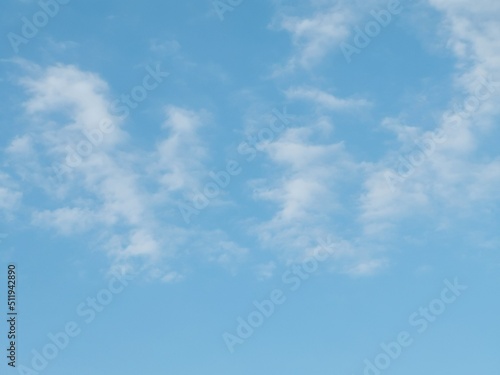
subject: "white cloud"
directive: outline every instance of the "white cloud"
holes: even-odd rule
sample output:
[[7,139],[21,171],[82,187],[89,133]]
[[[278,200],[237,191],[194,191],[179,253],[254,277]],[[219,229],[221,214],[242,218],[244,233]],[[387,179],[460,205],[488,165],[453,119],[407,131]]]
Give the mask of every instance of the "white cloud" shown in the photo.
[[259,264],[256,268],[258,280],[266,280],[272,278],[274,274],[276,268],[276,264],[274,261],[272,261],[262,264]]
[[0,215],[10,220],[13,216],[13,211],[18,207],[22,200],[23,194],[19,191],[17,186],[7,174],[0,172]]
[[255,198],[273,201],[279,204],[280,210],[272,220],[276,223],[293,223],[298,220],[310,217],[311,212],[321,208],[325,209],[337,205],[334,197],[335,183],[339,178],[339,170],[346,168],[348,163],[345,158],[342,144],[331,144],[319,145],[307,140],[313,135],[313,129],[304,127],[289,129],[276,141],[265,145],[264,150],[270,159],[281,169],[279,178],[276,178],[275,186],[269,189],[256,189]]
[[327,9],[322,9],[316,10],[312,16],[304,18],[296,16],[290,16],[282,14],[275,22],[274,26],[280,29],[288,31],[291,35],[295,50],[295,54],[289,60],[284,70],[294,69],[298,67],[308,68],[317,63],[327,54],[349,36],[350,32],[350,27],[354,18],[352,12],[345,8],[334,6]]
[[280,66],[275,69],[275,75],[294,71],[296,68],[311,69],[324,60],[325,57],[335,50],[340,51],[340,44],[348,39],[352,34],[353,28],[364,18],[369,16],[371,10],[380,9],[388,4],[386,0],[367,0],[363,1],[343,0],[332,1],[328,0],[312,0],[305,2],[300,2],[295,6],[280,4],[277,8],[277,14],[270,28],[287,31],[290,35],[294,51],[284,66]]
[[35,225],[52,228],[65,235],[70,235],[83,232],[89,229],[96,221],[96,214],[90,210],[80,207],[64,207],[59,209],[38,211],[34,212],[32,220]]
[[[478,93],[485,94],[484,80],[500,81],[500,42],[499,6],[487,1],[479,1],[477,7],[472,7],[465,1],[430,0],[444,15],[441,35],[448,37],[447,44],[457,57],[455,80],[456,93],[448,108],[444,109],[437,129],[447,134],[447,139],[435,148],[405,181],[392,188],[387,181],[386,172],[399,162],[399,154],[406,157],[408,152],[417,149],[415,142],[429,136],[422,128],[400,124],[400,120],[385,119],[381,126],[395,133],[400,148],[397,153],[390,151],[377,162],[356,162],[342,143],[326,144],[318,139],[320,133],[317,123],[325,117],[316,117],[316,123],[308,128],[288,129],[279,140],[264,145],[263,149],[275,170],[269,171],[268,177],[253,181],[254,199],[270,202],[275,210],[271,218],[255,225],[255,232],[266,247],[280,249],[292,257],[310,250],[313,246],[311,239],[330,234],[337,234],[337,242],[345,250],[342,258],[351,261],[336,269],[355,275],[367,275],[387,266],[388,262],[377,244],[386,243],[391,235],[397,235],[404,220],[426,218],[426,223],[438,226],[446,219],[467,216],[473,217],[478,207],[487,206],[498,199],[499,161],[495,156],[480,154],[482,143],[494,132],[500,110],[496,104],[500,95],[500,82],[493,82],[497,90],[468,115],[463,113],[464,107],[470,107]],[[350,34],[350,30],[363,14],[361,9],[355,14],[350,6],[331,8],[331,2],[314,2],[317,12],[310,17],[279,16],[277,24],[292,35],[295,52],[285,69],[293,69],[299,66],[310,69],[319,62],[337,45]],[[368,101],[356,98],[341,98],[317,88],[299,85],[284,91],[288,99],[311,101],[320,109],[334,111],[363,108],[369,105]],[[350,233],[343,237],[337,230],[340,213],[350,208],[338,198],[338,191],[345,187],[345,176],[354,176],[361,188],[359,195],[353,188],[352,195],[357,194],[357,206],[351,208],[355,222],[360,224],[358,235]],[[363,9],[372,9],[381,2],[374,1],[363,4]],[[464,117],[456,124],[457,113]],[[309,137],[315,132],[318,137],[314,140]]]
[[[421,163],[412,167],[413,173],[402,182],[391,186],[386,179],[389,161],[400,158],[390,152],[383,160],[368,167],[364,193],[360,198],[360,219],[368,235],[385,233],[403,218],[434,216],[435,223],[446,217],[454,217],[467,215],[477,211],[478,205],[490,203],[498,199],[499,160],[492,156],[478,157],[482,144],[490,135],[498,131],[495,127],[500,112],[496,103],[500,97],[500,54],[499,50],[500,26],[497,21],[500,14],[499,4],[488,1],[479,1],[472,6],[467,1],[443,0],[429,0],[430,4],[443,12],[442,34],[447,38],[447,43],[457,57],[456,81],[456,97],[448,109],[444,110],[438,128],[433,132],[446,134],[446,140],[435,145],[435,150],[424,156]],[[401,145],[401,156],[409,160],[410,151],[419,152],[415,142],[424,138],[422,129],[402,125],[393,120],[386,120],[383,126],[395,132]]]
[[199,136],[199,131],[201,127],[205,125],[207,114],[199,113],[185,109],[169,105],[166,109],[166,120],[163,126],[168,132],[167,137],[157,146],[157,163],[156,168],[158,173],[162,175],[160,179],[162,185],[167,191],[188,190],[193,190],[198,188],[200,184],[200,179],[204,176],[206,168],[205,163],[208,156],[208,152]]
[[216,242],[214,247],[208,247],[207,253],[209,261],[217,263],[234,271],[234,267],[238,264],[243,262],[246,258],[248,254],[248,249],[240,246],[234,242],[222,239],[220,239]]
[[[32,224],[69,236],[87,233],[94,234],[92,246],[105,250],[112,262],[111,269],[118,272],[129,272],[146,267],[150,268],[150,275],[167,282],[180,281],[183,276],[179,270],[171,270],[171,260],[202,254],[204,259],[231,270],[245,259],[248,250],[234,243],[223,231],[201,231],[197,228],[187,229],[178,226],[175,218],[165,219],[165,213],[176,210],[172,204],[175,196],[192,194],[208,171],[205,165],[208,152],[199,133],[209,119],[207,112],[172,106],[165,107],[165,120],[162,126],[166,134],[150,154],[134,149],[128,134],[120,128],[122,119],[112,116],[108,85],[98,76],[81,70],[75,66],[59,64],[45,69],[29,65],[30,76],[21,80],[28,94],[24,107],[31,123],[24,132],[12,140],[6,151],[13,168],[36,188],[49,196],[48,202],[40,201],[30,208]],[[98,145],[61,179],[46,178],[54,173],[48,166],[52,161],[64,161],[68,145],[75,149],[80,141],[86,141],[83,131],[92,131],[101,119],[109,119],[115,126],[114,131],[105,135],[102,144]],[[0,204],[12,209],[22,194],[12,190],[13,185],[9,185],[9,190],[0,188]]]
[[164,40],[152,39],[149,44],[151,52],[157,53],[162,55],[175,56],[180,52],[181,46],[177,40],[173,39]]
[[[35,74],[20,80],[29,96],[24,105],[29,116],[33,118],[34,125],[29,128],[29,135],[22,135],[13,140],[7,150],[12,159],[22,159],[29,155],[39,160],[63,161],[70,147],[75,149],[80,142],[86,141],[85,132],[95,131],[103,120],[109,120],[115,127],[114,131],[103,135],[100,145],[95,145],[90,155],[82,157],[80,162],[60,180],[46,178],[46,173],[54,173],[48,168],[41,168],[40,164],[33,165],[33,182],[38,183],[48,192],[54,191],[53,196],[57,201],[57,208],[44,208],[42,203],[33,209],[32,222],[37,225],[54,228],[64,236],[93,229],[103,233],[112,233],[120,227],[126,230],[118,242],[114,236],[101,237],[106,247],[114,257],[114,261],[125,261],[129,258],[152,256],[161,248],[161,237],[156,235],[156,230],[149,200],[139,183],[140,178],[135,168],[133,158],[124,158],[120,148],[128,136],[119,127],[121,121],[110,113],[111,104],[107,84],[97,75],[82,71],[75,66],[59,64],[45,69],[39,69]],[[26,163],[16,163],[25,167]]]
[[347,269],[345,273],[354,276],[368,276],[380,271],[383,268],[387,266],[387,262],[385,260],[381,260],[373,259],[374,260],[369,260],[365,262],[361,262]]
[[371,106],[370,102],[364,99],[344,98],[340,98],[319,89],[308,87],[297,87],[286,90],[285,95],[290,99],[298,99],[310,101],[316,104],[320,107],[331,111],[354,110],[365,108]]
[[251,184],[254,190],[254,199],[258,202],[267,202],[271,204],[266,211],[272,209],[272,217],[256,219],[251,231],[257,235],[262,246],[274,250],[276,255],[286,262],[301,261],[313,254],[319,243],[327,238],[332,238],[329,245],[336,250],[331,259],[333,270],[348,273],[361,261],[366,262],[371,259],[368,250],[354,238],[351,242],[340,239],[340,226],[338,220],[346,214],[344,204],[340,197],[341,191],[359,173],[357,164],[351,160],[342,143],[318,142],[317,136],[324,131],[325,122],[319,121],[311,125],[286,130],[279,139],[262,146],[272,166],[266,179],[254,180]]

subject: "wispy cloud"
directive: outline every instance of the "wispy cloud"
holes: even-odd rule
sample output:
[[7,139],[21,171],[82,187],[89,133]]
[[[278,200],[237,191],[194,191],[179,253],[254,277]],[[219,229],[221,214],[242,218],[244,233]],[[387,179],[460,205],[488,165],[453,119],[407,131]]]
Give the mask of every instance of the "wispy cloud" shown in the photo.
[[291,71],[299,67],[305,68],[309,68],[316,64],[342,41],[347,38],[350,33],[350,26],[354,19],[353,13],[348,8],[337,6],[325,8],[315,9],[313,14],[307,17],[293,16],[282,13],[277,16],[272,26],[277,29],[289,32],[294,46],[294,53],[280,70]]
[[[457,59],[456,87],[455,98],[448,108],[443,109],[435,133],[444,134],[444,139],[434,146],[433,151],[429,153],[414,145],[424,138],[424,130],[416,127],[411,128],[393,121],[385,121],[384,125],[396,133],[402,152],[398,160],[400,168],[412,175],[391,187],[388,181],[388,160],[395,158],[390,152],[386,159],[372,165],[367,171],[365,191],[360,200],[360,219],[369,233],[385,232],[403,218],[423,216],[440,220],[447,215],[453,217],[458,211],[462,216],[477,209],[479,203],[488,204],[498,199],[495,189],[500,177],[498,167],[499,160],[495,156],[479,157],[482,143],[487,140],[488,134],[499,131],[492,126],[499,111],[495,103],[500,95],[498,39],[500,28],[495,20],[500,10],[497,6],[489,6],[490,2],[480,1],[472,10],[464,1],[431,0],[431,4],[444,12],[445,19],[442,25],[442,32]],[[412,144],[414,149],[409,153],[403,152]],[[436,215],[437,206],[440,212]]]
[[324,109],[332,111],[345,111],[362,109],[372,105],[367,99],[345,98],[340,98],[328,92],[312,87],[294,87],[285,91],[286,96],[290,99],[304,100],[311,102]]
[[7,219],[10,219],[14,210],[18,207],[22,200],[23,195],[10,176],[5,173],[0,172],[0,211],[2,216]]

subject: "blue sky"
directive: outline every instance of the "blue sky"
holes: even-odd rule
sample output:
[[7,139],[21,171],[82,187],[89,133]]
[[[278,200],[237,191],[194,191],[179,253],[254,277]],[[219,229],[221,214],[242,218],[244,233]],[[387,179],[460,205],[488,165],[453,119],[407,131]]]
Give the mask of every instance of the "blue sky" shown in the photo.
[[[18,328],[16,369],[0,364],[6,374],[135,374],[139,373],[214,374],[442,374],[494,373],[499,367],[498,285],[500,281],[499,214],[500,159],[498,155],[500,79],[500,4],[491,0],[442,0],[396,1],[379,0],[235,1],[187,0],[179,2],[12,0],[3,3],[1,12],[0,105],[0,262],[7,278],[7,264],[17,264]],[[6,287],[0,293],[6,301]]]

